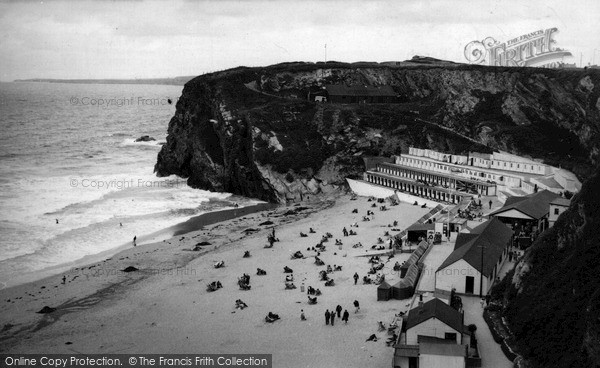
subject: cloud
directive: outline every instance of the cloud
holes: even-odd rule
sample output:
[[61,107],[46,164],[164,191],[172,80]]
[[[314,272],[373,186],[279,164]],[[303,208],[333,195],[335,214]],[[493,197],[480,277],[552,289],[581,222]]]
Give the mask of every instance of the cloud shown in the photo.
[[100,77],[155,77],[194,74],[241,65],[263,65],[292,60],[318,61],[324,58],[323,44],[328,43],[328,58],[345,61],[366,60],[404,60],[416,54],[463,62],[462,49],[466,43],[492,36],[502,41],[541,28],[556,26],[562,31],[557,35],[560,46],[590,55],[600,43],[597,21],[600,17],[600,2],[588,0],[575,4],[559,0],[511,1],[416,0],[346,1],[212,1],[80,1],[20,2],[0,3],[0,51],[1,79],[40,77],[69,78]]

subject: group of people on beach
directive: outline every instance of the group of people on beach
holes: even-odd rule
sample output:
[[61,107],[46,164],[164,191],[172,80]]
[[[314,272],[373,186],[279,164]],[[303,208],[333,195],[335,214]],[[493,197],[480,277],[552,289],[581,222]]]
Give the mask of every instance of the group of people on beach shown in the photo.
[[[343,307],[339,304],[336,308],[331,310],[331,313],[328,308],[325,312],[325,324],[328,325],[334,326],[335,322],[336,315],[337,313],[337,318],[341,318],[342,321],[346,324],[348,323],[349,315],[347,308],[342,315],[342,311]],[[358,301],[354,301],[355,305],[357,305]]]

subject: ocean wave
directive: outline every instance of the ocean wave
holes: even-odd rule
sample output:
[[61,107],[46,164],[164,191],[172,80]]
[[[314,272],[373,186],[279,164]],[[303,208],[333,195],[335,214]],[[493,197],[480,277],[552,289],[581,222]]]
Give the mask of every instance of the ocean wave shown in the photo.
[[[66,230],[47,239],[37,239],[35,247],[31,247],[20,251],[11,253],[12,257],[0,259],[0,280],[9,280],[25,273],[32,273],[78,260],[84,257],[111,250],[130,243],[133,236],[137,236],[138,244],[160,241],[174,235],[165,231],[171,227],[186,221],[195,216],[205,213],[207,209],[199,208],[183,208],[120,218],[116,216],[108,219],[83,226]],[[214,208],[212,210],[217,211],[224,208]]]
[[135,139],[129,138],[124,140],[119,144],[122,146],[142,146],[161,147],[164,142],[159,140],[144,142],[136,142]]

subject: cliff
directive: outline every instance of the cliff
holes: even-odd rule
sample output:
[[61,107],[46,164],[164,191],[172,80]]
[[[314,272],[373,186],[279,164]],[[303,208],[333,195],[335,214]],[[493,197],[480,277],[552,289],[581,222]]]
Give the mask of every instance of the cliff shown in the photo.
[[[303,195],[334,190],[344,185],[346,177],[360,177],[363,169],[362,157],[376,155],[393,155],[414,146],[459,153],[475,150],[483,152],[500,149],[527,156],[544,159],[547,163],[572,170],[581,178],[587,177],[600,155],[600,72],[591,70],[557,70],[526,68],[497,68],[433,62],[379,64],[375,63],[286,63],[263,68],[238,68],[196,77],[185,85],[175,113],[169,124],[167,141],[159,154],[155,169],[159,176],[176,175],[187,178],[189,186],[216,191],[224,191],[275,202],[280,202]],[[398,95],[398,104],[335,104],[309,102],[308,94],[319,90],[325,84],[390,85]]]
[[570,208],[560,216],[554,227],[542,234],[530,248],[517,266],[510,286],[505,297],[506,306],[504,314],[514,337],[517,350],[525,359],[528,367],[600,367],[600,192],[600,169],[584,183],[581,191],[573,198]]

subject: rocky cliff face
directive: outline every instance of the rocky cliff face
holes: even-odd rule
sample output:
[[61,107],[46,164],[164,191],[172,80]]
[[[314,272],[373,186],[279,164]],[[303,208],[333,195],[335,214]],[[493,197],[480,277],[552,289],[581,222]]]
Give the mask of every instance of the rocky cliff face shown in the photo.
[[515,337],[516,346],[530,367],[600,367],[600,192],[600,169],[585,182],[580,193],[575,196],[569,209],[562,214],[554,226],[537,239],[516,268],[512,285],[506,295],[507,301],[505,316]]
[[[544,159],[547,163],[571,169],[581,177],[586,177],[600,157],[600,72],[595,71],[476,67],[463,65],[419,65],[408,63],[392,67],[371,63],[349,64],[331,62],[318,64],[298,63],[282,64],[264,68],[239,68],[197,77],[186,84],[174,115],[169,124],[167,141],[160,152],[155,170],[161,176],[175,174],[188,179],[188,184],[194,187],[217,191],[225,191],[275,202],[343,187],[345,177],[359,177],[363,169],[362,157],[372,155],[391,155],[413,146],[458,153],[474,150],[485,152],[500,149]],[[308,92],[317,91],[325,84],[391,85],[398,95],[399,103],[380,105],[315,103],[307,100]]]

